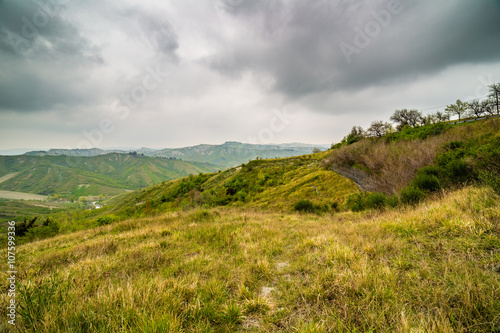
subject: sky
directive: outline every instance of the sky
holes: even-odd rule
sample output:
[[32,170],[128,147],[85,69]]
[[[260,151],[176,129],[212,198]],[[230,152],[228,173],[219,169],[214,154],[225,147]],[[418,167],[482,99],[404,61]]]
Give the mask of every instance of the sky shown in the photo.
[[487,96],[489,83],[500,82],[500,0],[372,0],[85,0],[0,0],[0,150],[67,148],[146,147],[157,148],[191,146],[204,143],[215,144],[231,141],[263,144],[293,142],[324,144],[339,142],[355,125],[366,128],[375,120],[387,120],[396,109],[413,108],[426,113],[440,111],[457,99],[467,100]]

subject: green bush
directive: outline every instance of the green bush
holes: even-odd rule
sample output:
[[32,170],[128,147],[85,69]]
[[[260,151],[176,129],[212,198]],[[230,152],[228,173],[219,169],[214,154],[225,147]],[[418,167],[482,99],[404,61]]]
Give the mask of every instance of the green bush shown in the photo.
[[202,222],[212,220],[213,216],[208,210],[197,210],[191,215],[191,219],[196,222]]
[[419,172],[415,178],[410,184],[411,187],[414,187],[423,190],[423,191],[434,192],[440,189],[441,187],[440,181],[436,175],[420,172]]
[[382,209],[386,204],[386,197],[384,194],[380,193],[367,193],[365,198],[364,201],[364,206],[369,209]]
[[365,208],[365,202],[362,193],[356,193],[358,194],[353,194],[348,197],[346,204],[347,208],[354,212],[363,211]]
[[389,207],[394,208],[398,206],[399,204],[399,197],[396,195],[392,195],[394,196],[386,197],[386,205]]
[[431,166],[426,166],[422,168],[419,170],[419,174],[427,175],[431,175],[438,176],[440,171],[438,166],[433,165],[429,165]]
[[115,216],[111,214],[109,215],[105,215],[97,218],[96,221],[98,226],[108,225],[117,220],[116,216]]
[[416,204],[425,198],[426,195],[424,191],[418,188],[410,186],[402,190],[400,194],[400,198],[402,203],[405,204]]
[[237,201],[245,202],[247,200],[247,196],[248,196],[246,192],[243,190],[240,191],[236,193],[236,197]]
[[483,171],[479,173],[479,179],[482,183],[487,185],[491,187],[497,194],[500,194],[500,174],[489,172]]
[[445,146],[447,149],[452,150],[458,149],[463,147],[464,146],[464,142],[460,141],[452,141],[448,143]]
[[463,160],[459,159],[451,159],[444,167],[444,171],[446,176],[452,180],[463,181],[468,176],[469,172],[467,165]]
[[311,201],[306,199],[307,200],[301,200],[296,203],[295,203],[293,207],[295,211],[302,212],[307,212],[311,213],[315,211],[315,209],[314,205]]

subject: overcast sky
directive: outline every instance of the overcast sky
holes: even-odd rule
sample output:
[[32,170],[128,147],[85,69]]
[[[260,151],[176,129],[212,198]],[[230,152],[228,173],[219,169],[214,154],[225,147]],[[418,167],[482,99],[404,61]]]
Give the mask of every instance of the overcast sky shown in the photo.
[[415,108],[433,113],[459,98],[465,100],[488,95],[487,85],[500,80],[500,0],[353,1],[349,0],[136,0],[0,0],[0,150],[24,148],[152,147],[157,148],[235,141],[254,143],[281,143],[285,142],[326,143],[338,142],[355,124],[366,128],[373,120],[387,120],[397,108]]

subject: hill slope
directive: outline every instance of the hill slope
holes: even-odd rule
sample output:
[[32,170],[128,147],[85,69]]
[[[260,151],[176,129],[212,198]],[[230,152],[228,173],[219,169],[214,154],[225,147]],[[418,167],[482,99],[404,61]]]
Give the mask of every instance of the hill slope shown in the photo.
[[402,189],[411,184],[422,168],[424,173],[429,171],[440,182],[440,186],[445,187],[460,185],[465,182],[488,178],[500,180],[500,119],[495,119],[484,120],[453,125],[443,123],[413,128],[406,128],[402,131],[390,134],[380,138],[366,138],[351,144],[344,144],[337,148],[332,150],[329,156],[323,161],[323,165],[357,181],[366,190],[391,194],[399,193]]
[[[497,295],[500,288],[500,198],[488,188],[468,188],[447,193],[441,199],[426,202],[420,206],[393,211],[356,214],[350,212],[322,216],[260,212],[232,208],[170,212],[158,216],[132,219],[110,225],[18,246],[18,271],[23,274],[19,281],[17,328],[21,331],[58,332],[240,332],[248,331],[269,332],[493,332],[499,329],[500,300]],[[0,313],[5,319],[8,298],[0,298]],[[7,291],[9,281],[2,277],[0,286]]]
[[200,206],[239,206],[290,211],[295,203],[301,200],[310,200],[324,211],[330,210],[332,205],[344,203],[348,196],[359,191],[356,185],[351,181],[335,173],[321,167],[320,162],[328,153],[324,152],[316,154],[281,159],[261,160],[254,160],[237,168],[233,168],[220,173],[194,176],[151,187],[142,191],[131,193],[124,198],[120,198],[115,211],[121,214],[125,209],[129,214],[156,211],[163,211],[167,209]]
[[72,194],[73,196],[123,193],[127,189],[131,190],[169,180],[203,172],[210,172],[216,170],[215,166],[204,163],[192,163],[183,161],[155,158],[131,154],[119,154],[117,153],[90,157],[56,156],[0,156],[0,176],[8,175],[7,179],[0,183],[0,190],[24,192],[46,195],[51,194]]

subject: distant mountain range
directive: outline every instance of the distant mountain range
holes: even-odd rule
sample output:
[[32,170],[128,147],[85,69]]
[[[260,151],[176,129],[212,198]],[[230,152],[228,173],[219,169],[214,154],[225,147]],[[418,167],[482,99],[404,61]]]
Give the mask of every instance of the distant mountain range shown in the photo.
[[219,167],[206,163],[193,162],[144,156],[136,153],[121,154],[117,153],[108,153],[110,154],[87,157],[83,155],[77,156],[52,156],[48,155],[38,156],[25,155],[13,156],[0,156],[0,190],[30,193],[45,195],[56,194],[62,194],[76,197],[94,195],[113,195],[166,181],[190,175],[218,171]]
[[[194,162],[210,163],[223,169],[240,165],[258,157],[261,158],[279,158],[297,156],[312,153],[314,147],[324,150],[330,147],[326,145],[314,145],[297,143],[264,145],[233,142],[225,142],[224,144],[216,145],[203,144],[189,147],[160,149],[142,148],[134,151],[145,156],[180,159],[185,161]],[[115,153],[128,153],[132,151],[128,150],[106,150],[95,148],[90,149],[51,149],[47,151],[32,151],[24,154],[30,156],[81,156],[90,157]]]

